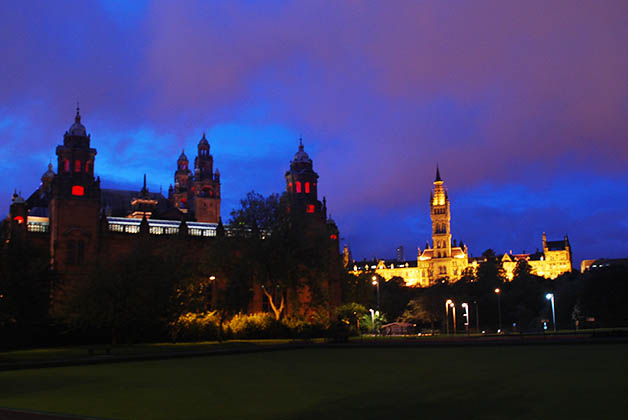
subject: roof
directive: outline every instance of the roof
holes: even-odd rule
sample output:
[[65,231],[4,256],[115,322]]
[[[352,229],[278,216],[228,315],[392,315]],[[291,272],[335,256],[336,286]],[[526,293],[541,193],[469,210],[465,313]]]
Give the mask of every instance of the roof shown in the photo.
[[[451,247],[451,258],[464,258],[465,254],[464,250],[460,247]],[[421,254],[419,258],[421,260],[428,260],[434,258],[434,249],[430,248],[424,250]]]
[[560,240],[558,241],[547,241],[546,243],[547,249],[551,251],[564,250],[567,248],[568,244],[566,240]]
[[[142,194],[136,191],[109,189],[101,189],[101,209],[105,210],[106,216],[121,217],[125,217],[132,212],[131,201],[135,198],[139,198]],[[174,219],[179,220],[180,216],[180,212],[171,204],[169,200],[160,193],[152,193],[148,192],[148,198],[157,202],[151,217],[165,219]]]

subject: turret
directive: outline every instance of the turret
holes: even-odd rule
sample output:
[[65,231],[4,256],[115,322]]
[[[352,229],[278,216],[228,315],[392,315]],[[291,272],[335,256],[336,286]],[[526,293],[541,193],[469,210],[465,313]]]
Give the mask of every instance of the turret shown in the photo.
[[313,165],[312,161],[304,150],[302,139],[300,139],[298,150],[290,164],[290,169],[285,173],[286,187],[291,207],[293,214],[318,214],[324,221],[323,209],[323,205],[317,198],[317,187],[318,175],[313,169]]
[[100,201],[101,197],[100,180],[94,177],[95,157],[97,153],[96,149],[90,147],[91,138],[81,121],[80,110],[77,106],[74,122],[69,130],[64,133],[62,145],[57,146],[56,151],[58,159],[58,170],[52,183],[52,197],[49,205],[50,225],[51,254],[55,267],[62,271],[70,271],[77,272],[84,263],[91,258],[97,247],[100,218]]
[[27,230],[28,214],[25,201],[21,195],[16,190],[12,197],[10,208],[11,232],[11,238],[14,239],[17,237],[23,237]]
[[195,160],[195,170],[193,186],[190,197],[193,202],[190,207],[193,208],[196,221],[211,223],[217,223],[220,219],[220,203],[221,199],[220,186],[220,174],[217,170],[214,175],[213,168],[213,157],[210,153],[210,146],[204,132],[198,144],[198,154]]
[[436,175],[434,183],[434,188],[430,195],[430,201],[432,225],[432,236],[433,242],[432,247],[434,250],[434,257],[439,258],[450,257],[451,255],[450,204],[446,190],[444,188],[443,181],[440,174],[438,165],[436,171]]

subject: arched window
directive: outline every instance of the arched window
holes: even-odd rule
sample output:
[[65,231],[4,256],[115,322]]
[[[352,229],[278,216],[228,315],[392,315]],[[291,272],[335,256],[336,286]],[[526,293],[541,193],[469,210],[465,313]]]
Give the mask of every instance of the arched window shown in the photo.
[[301,183],[302,182],[298,181],[296,183],[296,193],[300,193],[302,192]]
[[90,161],[86,161],[85,166],[85,173],[89,173],[90,165]]
[[80,160],[75,160],[75,167],[74,171],[77,172],[81,172],[81,164]]
[[310,193],[310,184],[309,182],[305,182],[305,193],[308,194]]
[[70,163],[69,159],[65,159],[64,162],[64,172],[70,172]]

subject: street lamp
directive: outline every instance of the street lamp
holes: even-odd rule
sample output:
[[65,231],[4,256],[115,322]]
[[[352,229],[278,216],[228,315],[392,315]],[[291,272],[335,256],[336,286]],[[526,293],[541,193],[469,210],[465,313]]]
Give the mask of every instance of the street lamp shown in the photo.
[[556,327],[555,308],[555,303],[554,294],[552,293],[547,293],[545,297],[546,297],[546,299],[551,301],[552,313],[553,320],[553,324],[554,332],[556,333],[557,328]]
[[464,310],[463,317],[465,317],[465,322],[464,324],[467,335],[469,335],[469,307],[468,303],[462,303],[462,305],[461,305]]
[[475,306],[476,318],[476,329],[478,333],[480,332],[479,323],[479,303],[478,305],[477,301],[474,301]]
[[375,332],[375,312],[371,307],[369,310],[371,314],[372,321],[372,325],[373,333]]
[[446,325],[447,335],[449,335],[450,334],[449,329],[449,309],[450,305],[453,305],[453,301],[451,299],[447,299],[445,303],[446,315]]
[[208,277],[208,279],[211,283],[211,299],[210,306],[211,304],[211,309],[214,309],[216,306],[216,276],[212,275]]
[[452,300],[451,304],[450,302],[450,306],[452,309],[453,327],[453,335],[457,334],[456,333],[457,328],[456,325],[456,316],[455,305]]
[[380,287],[378,278],[374,275],[373,277],[372,275],[372,284],[376,286],[377,290],[377,309],[380,310]]
[[499,328],[498,333],[501,332],[502,328],[502,322],[501,307],[500,298],[501,290],[498,288],[497,287],[494,291],[497,296],[498,306],[498,318]]

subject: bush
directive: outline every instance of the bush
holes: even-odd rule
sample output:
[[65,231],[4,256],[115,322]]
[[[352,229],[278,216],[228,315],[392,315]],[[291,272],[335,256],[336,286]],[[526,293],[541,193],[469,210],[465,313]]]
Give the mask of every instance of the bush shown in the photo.
[[218,339],[219,331],[219,319],[215,312],[206,312],[202,313],[187,313],[183,314],[175,321],[171,325],[171,332],[173,341],[209,341]]
[[246,339],[279,338],[288,336],[288,332],[282,322],[275,320],[274,316],[269,313],[258,313],[254,314],[236,314],[226,325],[233,338]]

